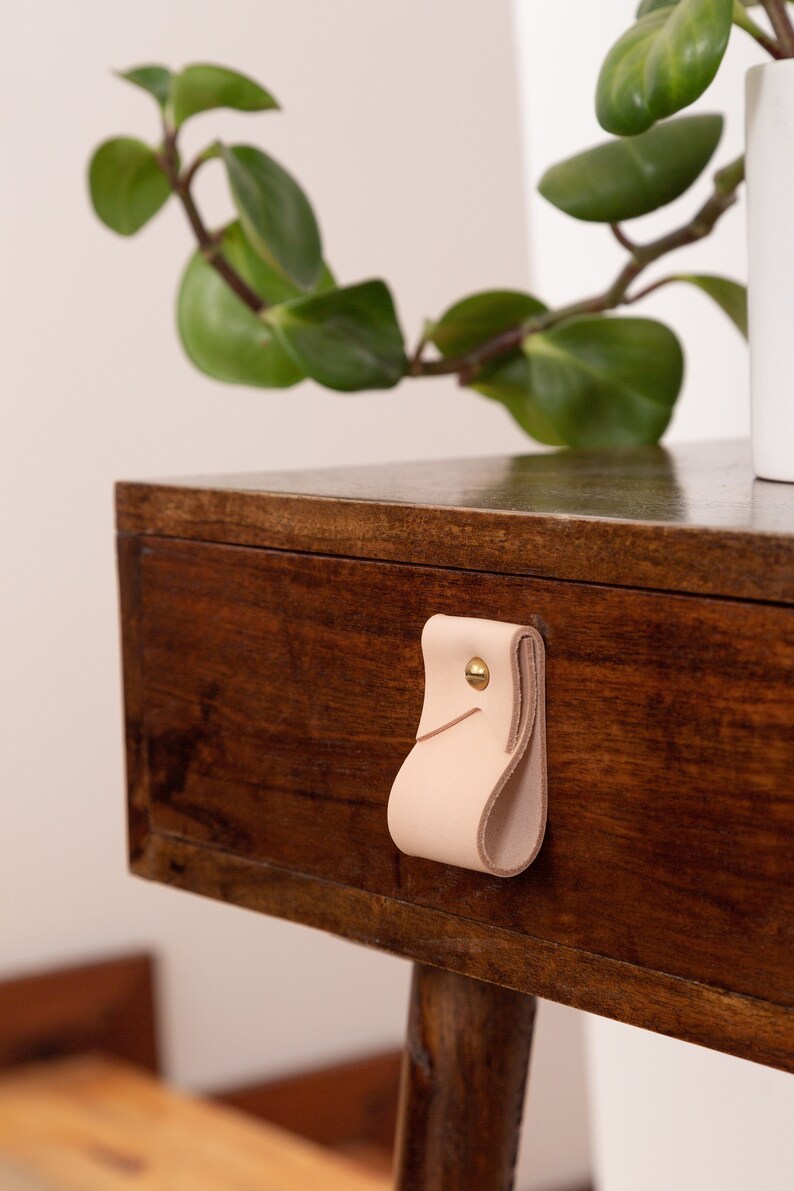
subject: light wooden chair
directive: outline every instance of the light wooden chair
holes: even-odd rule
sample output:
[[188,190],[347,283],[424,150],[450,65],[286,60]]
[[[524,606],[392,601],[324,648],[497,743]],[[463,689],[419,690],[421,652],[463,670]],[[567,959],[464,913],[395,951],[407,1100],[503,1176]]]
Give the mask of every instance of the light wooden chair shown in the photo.
[[235,1109],[187,1095],[166,1085],[159,1076],[153,964],[149,956],[141,955],[0,982],[0,1191],[384,1191],[391,1183],[345,1157]]
[[269,1124],[251,1119],[236,1111],[171,1089],[150,1074],[115,1058],[88,1056],[58,1060],[13,1070],[0,1079],[0,1187],[5,1191],[305,1191],[383,1191],[391,1185],[388,1179],[368,1173],[353,1162]]

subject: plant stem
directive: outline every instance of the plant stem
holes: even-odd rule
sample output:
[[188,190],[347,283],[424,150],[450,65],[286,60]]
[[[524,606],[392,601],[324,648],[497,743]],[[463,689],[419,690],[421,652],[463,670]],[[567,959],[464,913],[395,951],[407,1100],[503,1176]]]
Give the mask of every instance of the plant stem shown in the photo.
[[191,193],[190,186],[199,167],[206,158],[202,153],[183,173],[180,173],[175,130],[166,128],[163,152],[159,156],[160,163],[169,181],[172,191],[181,202],[204,258],[219,274],[236,295],[257,315],[267,306],[264,302],[230,264],[223,255],[218,243],[203,221]]
[[189,190],[200,167],[215,155],[210,148],[198,154],[191,164],[187,168],[182,171],[181,178],[184,189]]
[[794,29],[787,9],[786,0],[760,0],[768,15],[784,58],[794,58]]
[[626,295],[623,301],[623,305],[631,305],[643,299],[652,293],[672,283],[681,281],[681,275],[674,274],[661,278],[630,295]]
[[774,59],[782,59],[786,56],[777,41],[766,33],[750,16],[741,0],[734,0],[734,15],[733,20],[735,24],[746,32]]
[[615,238],[621,246],[631,253],[635,253],[636,245],[626,234],[620,225],[612,222],[609,226]]
[[422,334],[411,358],[409,362],[409,374],[414,366],[420,364],[422,355],[432,336],[432,322],[426,320]]
[[[575,316],[602,313],[637,300],[642,295],[628,296],[629,287],[649,265],[670,252],[704,238],[710,234],[721,217],[737,200],[736,192],[744,178],[744,158],[740,157],[714,175],[714,192],[688,223],[647,244],[634,244],[621,232],[618,238],[630,248],[630,258],[610,285],[602,292],[569,305],[545,312],[503,332],[463,355],[435,360],[422,360],[420,350],[411,361],[408,374],[416,376],[459,375],[460,384],[469,384],[484,364],[518,349],[527,336],[543,331]],[[614,224],[611,229],[617,235]]]

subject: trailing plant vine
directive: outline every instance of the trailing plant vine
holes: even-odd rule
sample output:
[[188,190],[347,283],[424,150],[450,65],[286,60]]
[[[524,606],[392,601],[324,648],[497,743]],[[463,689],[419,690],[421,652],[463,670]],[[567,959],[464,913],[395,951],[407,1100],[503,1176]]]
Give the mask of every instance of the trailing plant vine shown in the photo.
[[[339,286],[323,257],[321,234],[311,204],[296,180],[264,151],[251,145],[212,143],[186,165],[180,157],[180,134],[187,120],[213,108],[257,113],[278,108],[276,98],[252,79],[217,65],[193,64],[176,73],[157,65],[134,68],[119,76],[147,92],[159,106],[163,137],[156,147],[126,136],[107,140],[92,155],[88,183],[95,212],[106,225],[122,235],[134,235],[173,196],[182,207],[198,246],[181,280],[177,308],[178,331],[188,356],[198,368],[219,381],[284,389],[308,377],[328,388],[344,392],[392,388],[404,378],[456,375],[460,383],[502,403],[529,435],[546,444],[604,446],[657,442],[666,428],[682,384],[685,357],[676,334],[661,321],[615,314],[664,286],[682,282],[698,287],[721,307],[744,335],[747,329],[746,287],[724,277],[673,272],[642,286],[642,273],[667,255],[709,235],[736,200],[745,175],[742,157],[716,171],[710,196],[686,223],[649,242],[636,242],[623,225],[682,196],[709,166],[721,138],[723,118],[712,114],[677,115],[701,96],[717,74],[734,27],[744,30],[772,59],[794,57],[794,26],[786,0],[642,0],[633,24],[608,52],[596,85],[596,113],[612,139],[549,168],[538,184],[542,196],[571,217],[608,226],[627,255],[619,272],[603,291],[551,310],[533,295],[509,290],[471,294],[425,325],[416,347],[407,353],[390,288],[380,279]],[[218,230],[206,226],[194,197],[197,173],[215,160],[224,168],[237,218]],[[768,29],[750,14],[752,7],[765,10]]]

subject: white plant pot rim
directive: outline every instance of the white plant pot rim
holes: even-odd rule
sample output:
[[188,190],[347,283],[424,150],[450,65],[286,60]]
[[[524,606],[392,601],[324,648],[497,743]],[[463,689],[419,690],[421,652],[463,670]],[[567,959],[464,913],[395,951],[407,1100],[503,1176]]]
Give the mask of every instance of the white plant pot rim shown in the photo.
[[794,59],[764,63],[748,69],[746,81],[747,111],[747,199],[750,359],[751,367],[751,412],[754,471],[760,479],[794,482],[794,220],[791,213],[794,196]]

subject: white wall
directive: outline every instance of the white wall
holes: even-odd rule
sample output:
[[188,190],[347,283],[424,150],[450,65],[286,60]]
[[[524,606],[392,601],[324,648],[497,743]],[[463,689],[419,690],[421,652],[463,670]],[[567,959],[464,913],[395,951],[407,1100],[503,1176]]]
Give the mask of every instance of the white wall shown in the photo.
[[[111,487],[116,478],[516,451],[528,444],[501,409],[446,382],[406,385],[393,393],[352,397],[333,396],[307,385],[285,394],[226,389],[193,372],[177,347],[172,315],[176,279],[190,247],[179,211],[169,208],[133,242],[122,241],[99,226],[87,208],[83,170],[93,144],[113,133],[157,136],[153,106],[144,95],[111,78],[110,69],[150,61],[217,60],[251,72],[280,96],[284,114],[207,116],[196,122],[192,143],[218,135],[263,141],[303,179],[322,216],[329,256],[342,280],[382,274],[394,282],[406,328],[415,335],[422,318],[476,287],[525,284],[527,263],[510,9],[507,0],[192,0],[137,0],[134,5],[48,0],[8,6],[0,52],[0,103],[5,182],[0,199],[3,432],[0,443],[3,522],[2,589],[2,799],[0,803],[0,976],[93,954],[153,944],[163,953],[167,1066],[178,1079],[194,1086],[231,1082],[398,1042],[404,1025],[408,965],[321,935],[135,880],[126,876]],[[552,1005],[541,1014],[530,1125],[531,1159],[545,1188],[574,1181],[587,1169],[577,1016]],[[212,218],[223,218],[229,202],[208,169],[201,196]]]
[[[794,1184],[794,1079],[782,1073],[597,1018],[588,1019],[591,1106],[599,1191],[745,1191],[749,1188],[788,1191]],[[634,0],[569,0],[564,4],[542,4],[535,0],[514,0],[521,71],[532,278],[535,293],[556,303],[600,290],[618,269],[621,255],[608,230],[570,220],[532,193],[546,166],[605,138],[593,114],[594,83],[604,53],[632,19]],[[669,321],[683,338],[688,361],[687,378],[668,439],[681,441],[746,436],[749,426],[746,346],[724,316],[698,294],[677,285],[633,309]],[[743,71],[761,57],[746,37],[735,33],[724,68],[698,108],[726,112],[728,119],[719,164],[742,152]],[[743,210],[729,212],[713,238],[670,259],[673,269],[721,272],[742,280],[746,277]],[[708,179],[669,208],[629,225],[640,241],[686,220],[708,190]],[[667,270],[661,261],[654,275]]]

